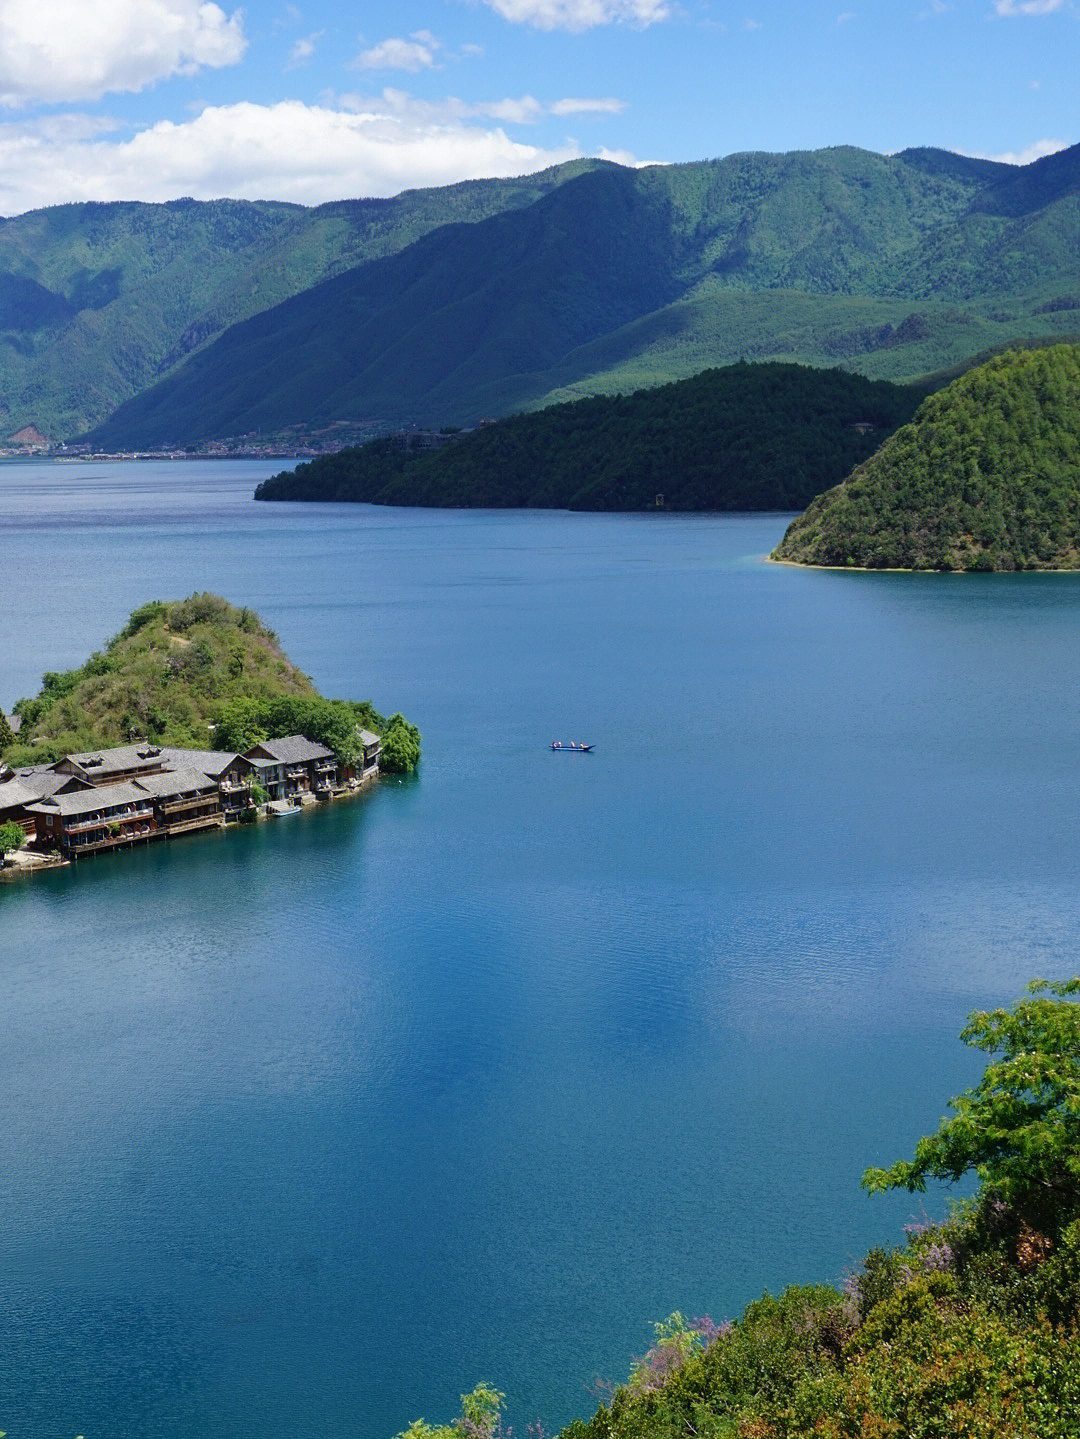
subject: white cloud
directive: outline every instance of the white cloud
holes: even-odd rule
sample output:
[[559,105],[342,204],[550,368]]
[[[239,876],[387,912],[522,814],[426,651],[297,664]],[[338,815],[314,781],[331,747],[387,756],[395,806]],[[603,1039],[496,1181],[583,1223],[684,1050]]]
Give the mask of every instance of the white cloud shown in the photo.
[[413,73],[435,66],[436,51],[440,48],[438,40],[428,31],[419,31],[408,39],[397,37],[389,38],[362,52],[353,63],[355,69],[398,69]]
[[639,159],[630,152],[625,150],[613,150],[602,147],[596,153],[598,158],[617,164],[639,169],[669,164],[670,162],[657,160]]
[[578,32],[604,24],[623,23],[644,27],[669,18],[673,9],[667,0],[484,0],[490,7],[510,22],[526,24],[542,30],[563,30]]
[[583,153],[573,141],[552,150],[511,140],[502,128],[432,113],[392,92],[353,111],[290,101],[264,107],[250,102],[207,108],[185,123],[161,122],[131,135],[112,122],[71,115],[0,125],[0,215],[67,201],[135,199],[162,201],[184,195],[205,199],[223,196],[288,200],[314,204],[349,196],[394,194],[409,187],[442,185],[466,179],[530,173]]
[[322,38],[325,32],[320,30],[309,35],[298,39],[293,44],[290,51],[290,69],[304,64],[312,58],[317,41]]
[[217,5],[196,0],[108,0],[107,8],[84,0],[0,0],[0,105],[17,106],[33,100],[54,103],[100,99],[105,93],[139,91],[157,81],[178,74],[192,74],[205,66],[216,68],[237,63],[247,47],[240,10],[229,16]]
[[459,115],[477,115],[511,124],[525,124],[537,122],[545,113],[544,106],[530,94],[519,98],[507,98],[499,101],[460,106]]
[[998,15],[1006,16],[1047,14],[1062,9],[1063,0],[995,0],[994,7]]
[[621,113],[626,107],[623,101],[613,98],[565,98],[546,104],[529,95],[471,103],[451,95],[439,101],[420,100],[406,91],[388,87],[376,98],[344,94],[337,99],[341,107],[355,113],[377,109],[408,124],[425,125],[456,123],[469,119],[483,118],[516,125],[535,123],[547,116],[556,116]]
[[746,17],[743,22],[743,28],[747,31],[755,31],[761,28],[761,22],[751,17]]
[[619,114],[626,108],[625,101],[609,97],[592,99],[582,98],[568,98],[555,101],[549,106],[549,113],[556,116],[584,114]]
[[1071,142],[1054,139],[1044,139],[1033,143],[1019,151],[1011,151],[994,154],[979,153],[974,157],[1015,165],[1026,165],[1036,160],[1068,148]]

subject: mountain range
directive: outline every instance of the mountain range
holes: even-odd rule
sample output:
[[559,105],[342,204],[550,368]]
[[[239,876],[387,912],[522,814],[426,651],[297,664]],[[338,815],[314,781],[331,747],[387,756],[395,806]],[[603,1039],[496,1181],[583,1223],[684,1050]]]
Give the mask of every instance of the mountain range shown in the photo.
[[1004,343],[1080,333],[1080,145],[1021,167],[922,148],[887,157],[847,147],[779,155],[752,153],[693,163],[632,169],[597,161],[575,162],[526,179],[476,182],[379,201],[347,201],[317,208],[236,202],[64,206],[0,222],[0,440],[31,424],[53,439],[88,434],[100,447],[186,445],[256,433],[266,437],[347,422],[382,427],[460,424],[586,395],[623,393],[745,358],[837,365],[877,378],[906,379],[961,363]]

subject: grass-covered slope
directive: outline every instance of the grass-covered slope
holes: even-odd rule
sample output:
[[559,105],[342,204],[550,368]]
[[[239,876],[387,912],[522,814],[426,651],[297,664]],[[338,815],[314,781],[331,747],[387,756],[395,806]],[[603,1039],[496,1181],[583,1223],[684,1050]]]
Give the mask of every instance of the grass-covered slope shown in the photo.
[[508,208],[529,205],[554,186],[600,162],[581,160],[526,178],[469,182],[377,200],[346,200],[313,208],[270,202],[176,200],[166,204],[90,203],[58,206],[0,220],[0,443],[30,423],[51,439],[64,439],[91,427],[235,323],[271,307],[341,271],[403,250],[432,229],[452,223],[472,223]]
[[219,597],[205,592],[177,602],[151,602],[134,611],[123,629],[79,669],[45,674],[40,694],[14,705],[23,722],[17,742],[9,742],[1,757],[12,765],[55,760],[65,754],[130,742],[135,737],[199,749],[245,749],[260,739],[300,732],[333,748],[343,760],[355,758],[357,723],[393,739],[388,748],[412,760],[402,768],[413,768],[419,756],[419,734],[397,714],[385,721],[368,702],[325,700],[282,651],[275,636],[249,608],[238,609]]
[[[1080,1430],[1080,1006],[1075,1001],[1080,979],[1054,985],[1039,983],[1013,1008],[973,1014],[961,1038],[991,1056],[980,1084],[952,1101],[953,1116],[916,1145],[914,1159],[864,1174],[865,1188],[921,1190],[928,1179],[954,1180],[972,1172],[981,1183],[977,1195],[944,1223],[912,1225],[901,1248],[873,1250],[843,1285],[797,1286],[753,1302],[734,1325],[674,1315],[657,1327],[654,1344],[591,1420],[571,1423],[560,1439],[882,1439],[1077,1439]],[[502,1395],[485,1383],[463,1398],[463,1415],[452,1425],[413,1424],[399,1439],[500,1439]]]
[[104,446],[186,443],[292,425],[378,418],[385,423],[464,424],[573,396],[660,383],[743,357],[846,365],[881,378],[906,378],[950,365],[1004,341],[1070,334],[1080,328],[1080,146],[1023,169],[922,150],[888,157],[848,148],[782,155],[748,154],[692,164],[631,170],[607,165],[577,175],[527,205],[428,234],[400,252],[351,269],[233,327],[166,378],[122,407],[93,436]]
[[1008,352],[972,370],[926,400],[910,425],[904,426],[843,483],[815,499],[789,529],[773,557],[813,565],[955,570],[1080,569],[1080,346],[1060,345],[1037,350]]
[[671,510],[756,510],[800,508],[869,455],[882,439],[911,417],[926,392],[832,370],[776,365],[738,365],[623,397],[588,399],[498,421],[435,449],[409,448],[397,439],[381,440],[307,463],[261,483],[256,499],[345,500],[403,505],[562,508],[600,510],[637,510],[655,507],[659,495]]

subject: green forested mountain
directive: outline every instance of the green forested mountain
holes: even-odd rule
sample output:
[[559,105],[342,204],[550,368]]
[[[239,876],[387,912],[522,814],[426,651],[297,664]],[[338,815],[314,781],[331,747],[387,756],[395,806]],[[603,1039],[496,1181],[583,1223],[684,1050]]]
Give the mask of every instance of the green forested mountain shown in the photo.
[[788,529],[774,557],[806,564],[954,570],[1080,569],[1080,346],[1060,345],[1038,350],[1009,352],[971,370],[925,401],[911,424],[904,426],[844,482],[818,497]]
[[395,253],[437,226],[478,221],[502,209],[527,204],[595,162],[576,162],[524,179],[471,182],[439,189],[407,192],[393,199],[344,201],[311,209],[297,205],[232,201],[63,205],[0,220],[0,442],[29,423],[51,438],[65,438],[96,423],[238,320],[266,309],[332,275],[370,259]]
[[846,365],[873,377],[904,378],[958,363],[1003,342],[1080,333],[1080,146],[1022,168],[922,149],[887,157],[847,148],[781,155],[753,154],[638,171],[586,160],[523,179],[482,181],[373,201],[345,201],[316,208],[235,201],[67,205],[0,220],[0,442],[30,424],[52,438],[71,438],[115,414],[98,437],[106,444],[185,442],[345,420],[428,424],[461,423],[586,394],[625,392],[745,358]]
[[798,509],[872,453],[886,436],[911,417],[927,391],[830,370],[779,364],[741,364],[621,397],[602,397],[561,404],[489,424],[433,449],[394,436],[314,460],[262,483],[255,494],[258,499],[347,500],[403,505],[567,508],[601,510],[638,510],[662,505],[671,510]]
[[709,162],[634,170],[599,165],[552,188],[530,204],[428,233],[397,253],[356,266],[238,324],[123,407],[94,436],[103,445],[190,442],[299,424],[377,417],[388,425],[462,423],[590,393],[614,393],[686,376],[718,363],[771,358],[850,367],[876,377],[903,378],[952,365],[1005,341],[1080,332],[1080,146],[1021,168],[925,150],[885,157],[845,148],[785,155],[745,154]]

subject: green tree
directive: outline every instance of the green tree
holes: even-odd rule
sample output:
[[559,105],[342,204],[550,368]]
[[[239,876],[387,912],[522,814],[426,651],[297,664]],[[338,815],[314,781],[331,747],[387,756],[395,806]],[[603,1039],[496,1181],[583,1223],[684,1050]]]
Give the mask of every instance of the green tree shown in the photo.
[[482,1381],[471,1393],[461,1397],[462,1413],[455,1426],[467,1439],[491,1439],[498,1432],[502,1405],[505,1395]]
[[505,1395],[482,1381],[471,1393],[461,1396],[462,1413],[452,1424],[433,1426],[418,1418],[395,1439],[494,1439],[502,1432],[500,1424],[501,1408]]
[[421,737],[418,728],[405,720],[401,714],[395,713],[388,720],[382,735],[380,766],[384,771],[402,773],[414,771],[419,761]]
[[953,1116],[944,1120],[936,1133],[918,1141],[913,1160],[901,1160],[888,1169],[870,1168],[863,1174],[862,1185],[872,1192],[898,1188],[922,1192],[929,1177],[953,1182],[972,1171],[981,1179],[983,1199],[1003,1201],[1022,1217],[1033,1217],[1054,1228],[1080,1204],[1080,1006],[1072,998],[1080,992],[1080,977],[1061,982],[1034,981],[1027,989],[1031,997],[1018,1001],[1012,1008],[973,1013],[961,1035],[965,1043],[998,1057],[989,1063],[979,1084],[950,1102]]
[[20,824],[12,820],[0,824],[0,864],[2,864],[7,854],[17,851],[24,844],[26,837],[24,830]]
[[0,756],[9,747],[13,744],[15,739],[6,715],[0,710]]

